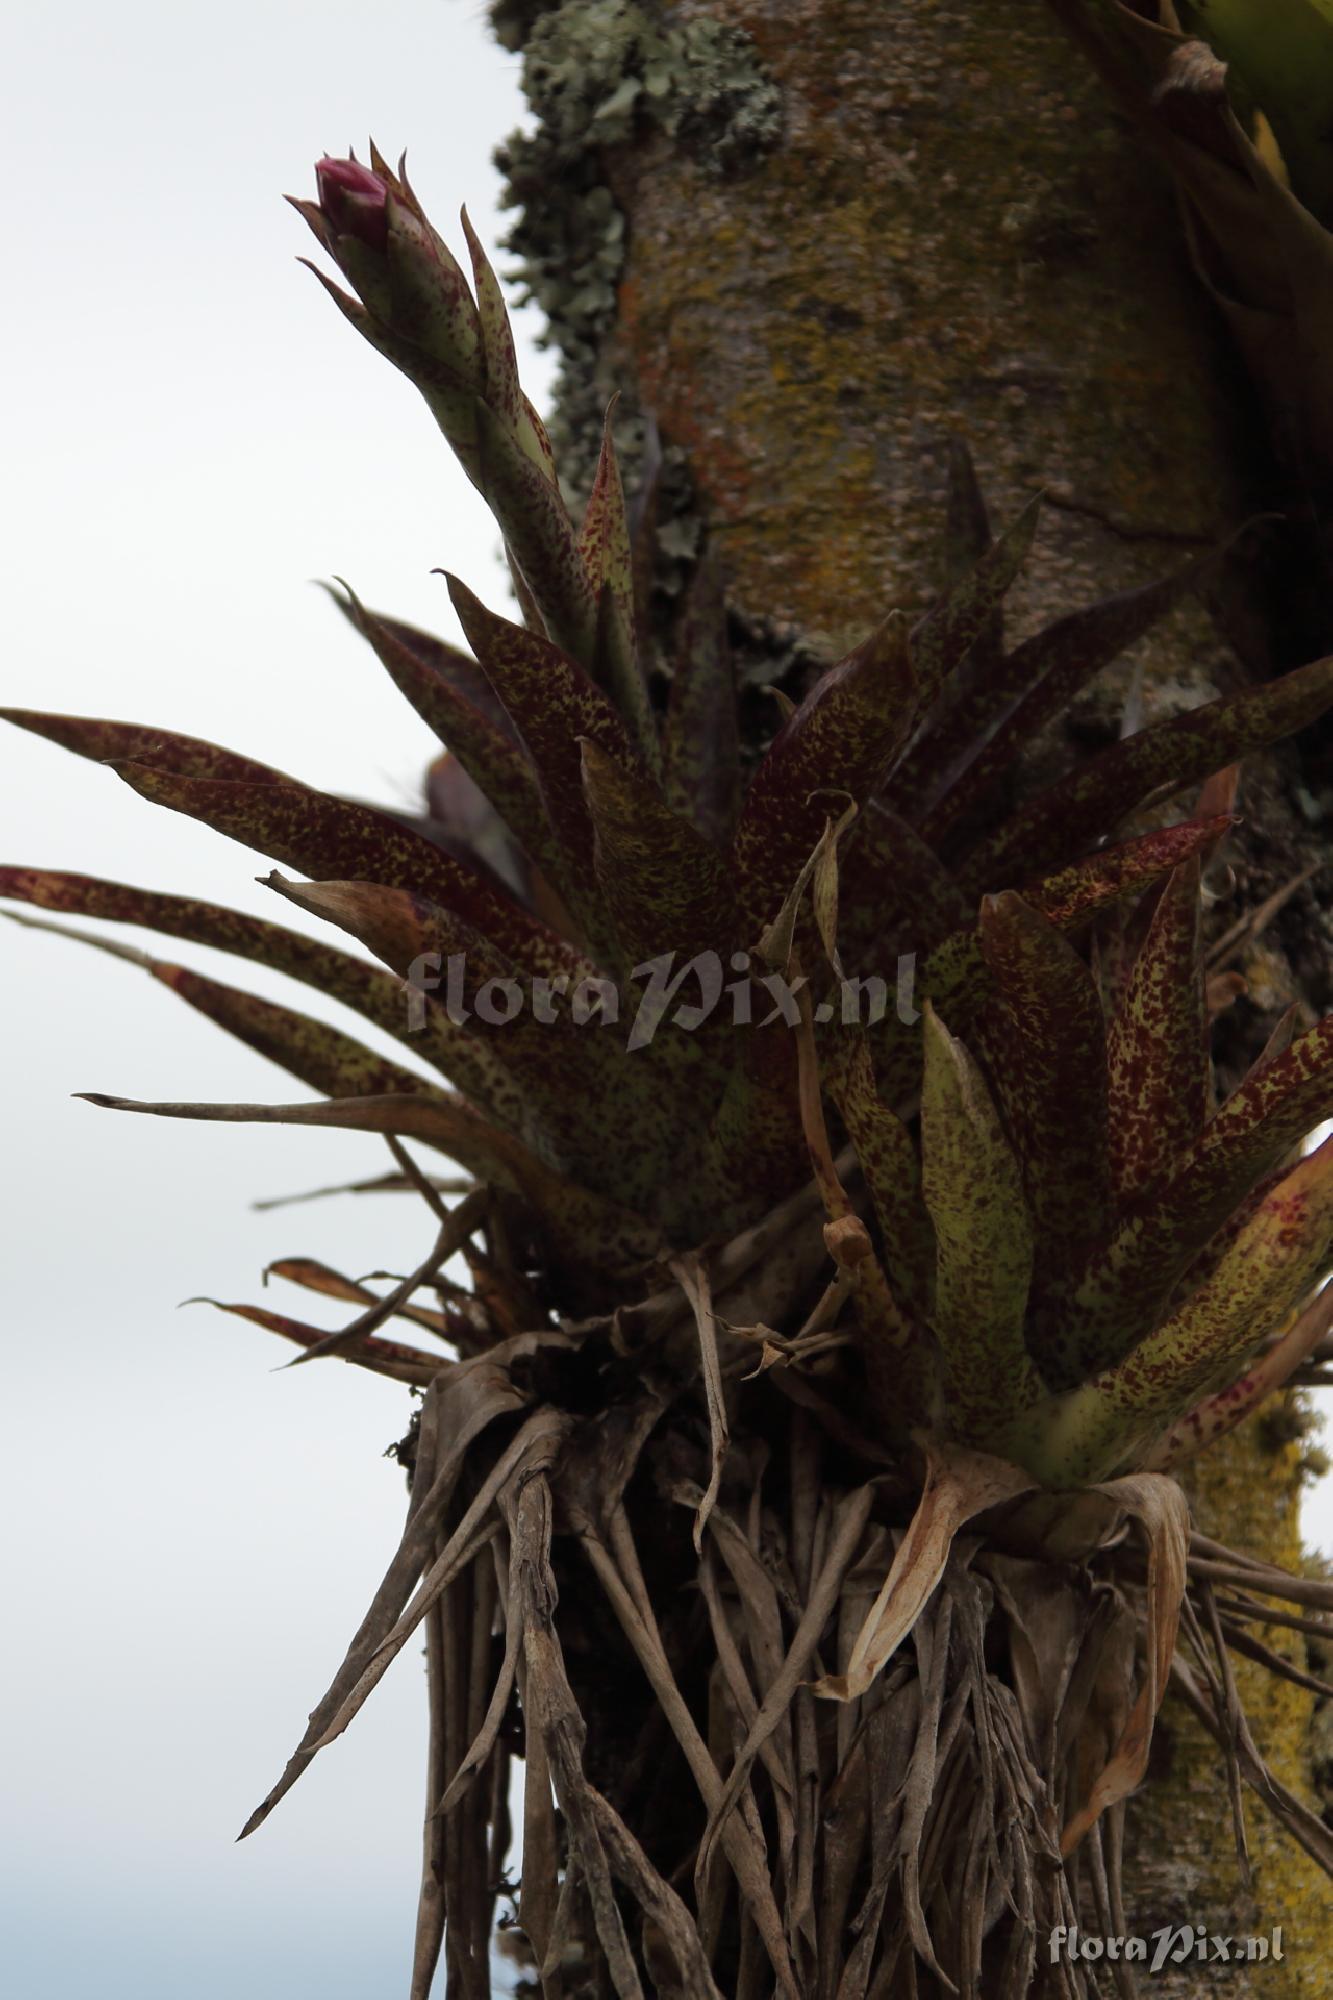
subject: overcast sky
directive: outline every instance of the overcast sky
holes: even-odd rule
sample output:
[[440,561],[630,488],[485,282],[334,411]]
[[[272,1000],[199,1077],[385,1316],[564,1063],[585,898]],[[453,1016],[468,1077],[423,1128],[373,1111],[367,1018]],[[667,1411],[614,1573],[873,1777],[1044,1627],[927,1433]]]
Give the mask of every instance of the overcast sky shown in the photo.
[[[255,1215],[250,1199],[380,1170],[387,1160],[372,1138],[141,1121],[70,1102],[80,1088],[153,1098],[292,1098],[306,1094],[130,966],[1,925],[6,1073],[0,1319],[7,1341],[2,1463],[7,1484],[0,1930],[8,1991],[111,2000],[355,2000],[406,1991],[419,1845],[423,1728],[419,1657],[410,1649],[342,1743],[324,1755],[259,1836],[237,1848],[234,1833],[278,1772],[362,1613],[402,1520],[403,1478],[381,1455],[409,1414],[405,1391],[341,1364],[275,1375],[287,1352],[270,1336],[182,1298],[259,1299],[267,1261],[306,1252],[356,1272],[418,1262],[434,1232],[419,1203],[378,1196]],[[501,605],[505,588],[491,526],[412,389],[345,327],[296,257],[315,248],[282,193],[313,193],[313,160],[372,134],[387,154],[408,147],[414,181],[455,243],[461,202],[491,244],[501,228],[491,150],[521,114],[514,62],[486,37],[478,5],[436,0],[183,8],[158,0],[27,9],[3,78],[9,166],[4,442],[4,701],[160,723],[246,750],[317,783],[404,802],[414,796],[433,740],[309,579],[344,573],[368,601],[449,631],[442,562]],[[200,894],[300,924],[254,883],[260,858],[134,796],[112,776],[31,737],[0,733],[0,857]],[[311,996],[207,951],[179,947],[187,961],[302,1007]],[[267,1302],[333,1324],[311,1295],[273,1286]],[[529,353],[525,375],[540,396],[548,367]]]
[[[238,1849],[232,1836],[279,1770],[376,1584],[402,1515],[402,1477],[380,1457],[408,1414],[403,1391],[338,1364],[281,1375],[273,1338],[183,1298],[259,1299],[265,1263],[305,1252],[355,1272],[418,1262],[432,1233],[419,1205],[378,1196],[256,1214],[251,1199],[381,1170],[379,1143],[353,1135],[154,1123],[71,1102],[85,1088],[147,1098],[284,1098],[302,1093],[131,967],[0,925],[7,1057],[0,1318],[7,1340],[2,1452],[7,1520],[0,1893],[9,1990],[105,2000],[358,2000],[405,1991],[418,1856],[423,1727],[419,1661],[413,1650],[257,1837]],[[1,85],[14,159],[6,180],[5,701],[159,723],[244,749],[319,784],[402,801],[412,798],[433,742],[309,580],[340,572],[372,603],[449,632],[442,562],[500,605],[505,591],[490,524],[409,387],[350,333],[295,258],[312,247],[282,192],[312,192],[313,159],[373,133],[387,154],[408,147],[415,186],[453,240],[461,201],[491,244],[500,230],[490,149],[520,116],[514,65],[460,0],[180,5],[72,0],[59,9],[28,8]],[[75,869],[206,896],[299,924],[252,883],[264,863],[47,744],[0,734],[0,859]],[[526,325],[525,378],[539,401],[548,372]],[[317,1303],[275,1287],[269,1302],[317,1319]],[[183,946],[187,961],[235,979],[238,965]],[[242,969],[243,984],[288,999],[282,981]],[[1326,1498],[1315,1532],[1333,1544]]]

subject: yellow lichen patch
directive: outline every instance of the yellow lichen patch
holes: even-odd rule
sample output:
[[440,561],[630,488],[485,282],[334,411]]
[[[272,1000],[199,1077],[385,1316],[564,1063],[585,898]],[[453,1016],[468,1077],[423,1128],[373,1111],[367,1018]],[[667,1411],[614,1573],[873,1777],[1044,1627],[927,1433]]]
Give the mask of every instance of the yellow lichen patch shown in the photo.
[[[1325,2000],[1333,1955],[1333,1907],[1322,1871],[1283,1835],[1264,1807],[1247,1792],[1245,1811],[1254,1880],[1253,1905],[1240,1893],[1234,1850],[1227,1835],[1229,1811],[1217,1747],[1177,1702],[1168,1699],[1162,1718],[1162,1747],[1169,1750],[1169,1777],[1148,1787],[1132,1806],[1126,1917],[1140,1931],[1168,1922],[1206,1922],[1212,1930],[1234,1934],[1283,1928],[1284,1962],[1253,1973],[1240,1966],[1227,1968],[1227,1993],[1276,2000]],[[1218,1449],[1196,1460],[1188,1482],[1197,1525],[1214,1539],[1295,1570],[1300,1564],[1297,1446],[1269,1447],[1261,1418],[1248,1421]],[[1249,1661],[1235,1659],[1237,1683],[1256,1743],[1278,1777],[1310,1805],[1317,1806],[1309,1782],[1309,1746],[1314,1697]],[[1265,1645],[1304,1666],[1302,1635],[1272,1625],[1254,1630]],[[1184,1967],[1186,1981],[1199,1975]]]
[[1063,563],[1045,562],[1025,608],[1032,617],[1062,610],[1081,593],[1139,582],[1170,556],[1152,532],[1206,531],[1233,511],[1229,419],[1214,366],[1213,335],[1177,249],[1170,196],[1105,109],[1044,9],[1005,0],[962,16],[918,0],[887,10],[866,0],[841,0],[818,9],[715,8],[750,33],[784,95],[785,139],[738,180],[711,179],[697,162],[663,149],[625,187],[630,233],[617,348],[634,367],[665,438],[689,442],[691,467],[729,568],[752,604],[833,647],[855,640],[910,576],[919,583],[933,525],[922,500],[938,491],[947,431],[970,435],[999,514],[1010,517],[1036,485],[1061,490],[1043,539]]

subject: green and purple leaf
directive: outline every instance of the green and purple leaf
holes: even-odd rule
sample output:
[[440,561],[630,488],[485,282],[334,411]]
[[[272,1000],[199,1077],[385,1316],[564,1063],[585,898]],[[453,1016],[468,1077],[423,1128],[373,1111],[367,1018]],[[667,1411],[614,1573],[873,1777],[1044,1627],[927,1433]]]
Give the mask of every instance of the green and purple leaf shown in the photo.
[[216,948],[284,973],[353,1009],[400,1039],[408,1034],[407,996],[400,980],[361,960],[300,933],[222,906],[61,871],[0,866],[0,896],[66,916],[99,918],[136,925],[171,937]]
[[636,780],[594,742],[585,738],[581,744],[584,796],[594,832],[594,866],[598,885],[627,966],[675,952],[688,959],[706,950],[725,950],[739,943],[735,900],[727,863],[706,838],[662,801],[655,788]]
[[1205,1122],[1209,1106],[1208,1026],[1201,941],[1200,861],[1198,855],[1174,871],[1158,895],[1149,930],[1136,957],[1122,1001],[1107,1035],[1112,1177],[1119,1205],[1146,1192],[1183,1156]]
[[1333,1144],[1331,1140],[1292,1169],[1261,1203],[1206,1285],[1112,1367],[1079,1386],[1045,1413],[1044,1437],[1039,1446],[1042,1477],[1058,1485],[1104,1478],[1145,1455],[1204,1395],[1224,1389],[1263,1340],[1274,1332],[1327,1271],[1333,1246]]
[[1248,1077],[1210,1120],[1168,1179],[1135,1205],[1065,1293],[1060,1309],[1085,1375],[1115,1365],[1153,1327],[1187,1270],[1255,1187],[1320,1121],[1333,1116],[1333,1016],[1329,1016]]
[[566,859],[551,831],[534,774],[520,748],[508,717],[480,666],[441,642],[368,611],[345,582],[346,599],[334,594],[334,600],[357,631],[367,640],[401,692],[485,795],[532,861],[556,880]]
[[921,1109],[921,1186],[937,1243],[931,1323],[943,1354],[960,1436],[967,1442],[983,1443],[998,1427],[1043,1393],[1024,1344],[1024,1319],[1034,1256],[1033,1233],[1018,1166],[978,1068],[927,1002],[924,1019],[924,1066]]
[[936,1249],[929,1213],[922,1201],[920,1169],[915,1147],[903,1121],[879,1098],[869,1044],[861,1032],[836,1039],[824,1064],[826,1086],[846,1127],[870,1193],[885,1250],[891,1289],[917,1317],[925,1317],[934,1280]]
[[[459,582],[450,576],[448,583],[452,600],[470,644],[528,751],[552,826],[566,856],[566,879],[589,884],[593,865],[593,839],[583,789],[579,738],[589,738],[603,753],[647,785],[651,782],[620,715],[580,665],[549,641],[489,611]],[[589,901],[586,885],[580,904],[585,909]]]
[[148,800],[199,820],[275,860],[319,879],[382,880],[390,886],[410,888],[448,907],[524,968],[548,974],[569,969],[571,949],[485,876],[428,839],[375,809],[292,783],[251,783],[183,777],[161,766],[130,762],[116,765],[117,774]]
[[905,619],[894,613],[857,649],[825,673],[797,711],[786,721],[753,776],[740,815],[733,848],[745,921],[759,927],[771,920],[819,838],[832,794],[841,794],[861,806],[878,791],[918,712],[919,688]]
[[938,603],[919,622],[912,635],[912,654],[923,699],[932,700],[959,668],[978,639],[994,629],[1004,598],[1025,564],[1035,534],[1041,504],[1039,496],[1029,501],[1012,525],[949,584]]
[[461,1163],[477,1180],[508,1188],[524,1197],[545,1229],[553,1254],[568,1262],[570,1270],[598,1280],[640,1274],[663,1247],[658,1230],[616,1203],[562,1179],[544,1167],[516,1138],[497,1131],[460,1098],[426,1092],[384,1094],[300,1104],[145,1102],[96,1093],[77,1093],[82,1099],[99,1107],[157,1116],[212,1122],[281,1124],[362,1131],[418,1139]]
[[[296,883],[274,874],[267,885],[310,913],[341,926],[419,987],[426,1031],[436,1025],[467,1095],[500,1126],[518,1137],[550,1167],[647,1208],[666,1171],[660,1148],[674,1129],[663,1109],[660,1074],[651,1057],[632,1070],[619,1060],[616,1045],[598,1028],[579,1028],[570,1017],[569,1001],[580,980],[597,981],[596,969],[587,963],[552,996],[549,1020],[528,1004],[510,963],[451,914],[408,892],[360,882]],[[485,989],[493,984],[518,992],[524,1002],[510,1019],[494,994],[488,1007]],[[430,968],[430,984],[421,982],[421,969]],[[477,1012],[479,997],[492,1020]],[[651,1141],[644,1133],[655,1116]]]
[[1310,723],[1333,703],[1333,659],[1330,655],[1265,685],[1217,700],[1145,729],[1114,745],[1029,801],[971,855],[959,872],[963,886],[978,893],[1059,865],[1066,856],[1097,841],[1152,795],[1193,784],[1234,761],[1282,739]]
[[936,843],[987,803],[994,787],[1030,743],[1065,711],[1090,680],[1148,631],[1216,568],[1220,552],[1210,552],[1169,576],[1138,589],[1120,593],[1055,621],[1018,646],[1004,661],[989,685],[979,685],[941,733],[934,757],[928,755],[935,733],[927,736],[918,785],[953,774],[944,796],[928,810],[922,829]]
[[181,776],[242,782],[291,784],[298,782],[270,766],[200,739],[158,728],[103,719],[64,715],[17,708],[0,709],[0,718],[87,759],[107,763],[134,761],[171,771]]
[[597,654],[592,666],[593,678],[610,694],[647,764],[656,772],[660,759],[658,735],[637,650],[633,554],[622,485],[611,429],[614,400],[606,413],[598,463],[579,539],[579,548],[598,607]]
[[1096,984],[1075,949],[1045,917],[1012,891],[984,900],[978,926],[981,948],[996,994],[994,1018],[987,1014],[985,1048],[1019,1160],[1036,1238],[1040,1244],[1042,1286],[1070,1270],[1083,1251],[1105,1233],[1111,1214],[1105,1028]]

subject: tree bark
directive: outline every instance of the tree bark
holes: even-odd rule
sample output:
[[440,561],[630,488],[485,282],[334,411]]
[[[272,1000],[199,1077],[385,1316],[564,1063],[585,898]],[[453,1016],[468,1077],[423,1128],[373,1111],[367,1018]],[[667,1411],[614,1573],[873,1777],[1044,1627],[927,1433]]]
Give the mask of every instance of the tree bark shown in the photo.
[[[686,555],[706,530],[756,678],[798,653],[835,656],[895,605],[929,598],[949,433],[965,437],[1001,524],[1040,487],[1048,494],[1035,556],[1013,604],[1015,634],[1101,596],[1150,580],[1240,523],[1269,476],[1239,368],[1184,257],[1170,188],[1042,6],[1030,0],[944,5],[931,0],[721,0],[649,14],[620,0],[569,0],[551,10],[513,0],[496,23],[525,56],[538,133],[508,153],[527,275],[567,351],[564,423],[587,458],[589,413],[612,386],[623,391],[626,437],[647,417],[687,481],[671,488],[667,546]],[[1325,1991],[1333,1939],[1326,1880],[1255,1811],[1248,1813],[1255,1898],[1242,1897],[1216,1751],[1168,1704],[1160,1731],[1157,1780],[1132,1808],[1126,1907],[1132,1930],[1188,1921],[1222,1934],[1284,1926],[1286,1960],[1258,1975],[1227,1967],[1228,1992],[1288,2000]],[[1119,733],[1127,701],[1145,719],[1191,705],[1274,663],[1255,573],[1236,568],[1209,609],[1191,600],[1080,701],[1045,754],[1063,764]],[[1275,1563],[1297,1562],[1301,1449],[1261,1416],[1202,1464],[1191,1490],[1205,1532]],[[1219,931],[1235,924],[1315,852],[1298,804],[1299,764],[1287,753],[1247,768],[1235,886],[1213,913]],[[1324,1010],[1327,921],[1307,886],[1240,964],[1250,989],[1224,1027],[1237,1060],[1290,999]],[[1312,1697],[1253,1668],[1240,1678],[1257,1740],[1284,1781],[1306,1794]],[[1220,1975],[1196,1964],[1154,1981],[1154,1991],[1201,1993]],[[1265,1642],[1294,1655],[1300,1637],[1271,1630]]]

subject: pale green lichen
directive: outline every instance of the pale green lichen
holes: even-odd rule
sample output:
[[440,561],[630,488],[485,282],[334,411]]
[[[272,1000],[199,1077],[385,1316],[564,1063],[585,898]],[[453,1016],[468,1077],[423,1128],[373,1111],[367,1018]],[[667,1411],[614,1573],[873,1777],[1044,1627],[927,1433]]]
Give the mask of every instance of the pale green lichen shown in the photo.
[[[491,16],[500,39],[523,52],[522,87],[535,124],[512,135],[495,156],[507,183],[506,205],[521,211],[506,241],[519,260],[513,275],[547,320],[546,342],[560,352],[551,426],[563,480],[576,496],[590,484],[601,411],[616,384],[606,380],[601,346],[616,316],[617,286],[625,260],[625,224],[608,179],[607,156],[629,141],[657,132],[713,176],[739,173],[777,140],[781,129],[781,94],[759,67],[751,39],[707,16],[666,18],[633,0],[568,0],[552,7],[537,0],[499,0]],[[628,406],[622,410],[616,438],[632,469],[642,445],[642,418]]]

